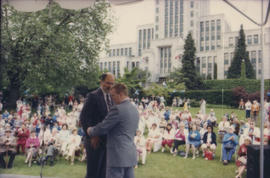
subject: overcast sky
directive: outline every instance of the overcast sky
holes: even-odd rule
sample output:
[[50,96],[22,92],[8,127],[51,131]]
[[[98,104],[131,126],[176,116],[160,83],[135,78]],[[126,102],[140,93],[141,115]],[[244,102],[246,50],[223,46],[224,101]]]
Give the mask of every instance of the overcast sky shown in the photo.
[[[110,34],[111,44],[116,44],[123,43],[136,42],[136,30],[137,26],[145,24],[154,23],[155,11],[154,13],[155,7],[155,0],[144,0],[144,1],[127,5],[117,6],[113,6],[113,13],[115,17],[115,28],[113,34]],[[259,28],[237,12],[221,0],[210,0],[210,14],[225,14],[225,17],[230,26],[233,31],[238,31],[240,27],[240,23],[244,25],[244,29],[250,29]],[[248,15],[253,19],[259,22],[261,21],[261,0],[228,0],[231,2]],[[264,0],[264,15],[266,14],[267,4],[267,0]],[[270,22],[266,25],[269,26]]]

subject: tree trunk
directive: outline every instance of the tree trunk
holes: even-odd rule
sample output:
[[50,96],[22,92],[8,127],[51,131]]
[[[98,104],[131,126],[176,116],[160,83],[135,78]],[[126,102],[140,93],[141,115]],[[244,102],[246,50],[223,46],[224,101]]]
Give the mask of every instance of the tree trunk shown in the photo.
[[11,85],[10,88],[7,100],[6,107],[8,109],[16,109],[16,102],[19,98],[20,97],[20,93],[18,92],[20,92],[19,87],[15,87]]

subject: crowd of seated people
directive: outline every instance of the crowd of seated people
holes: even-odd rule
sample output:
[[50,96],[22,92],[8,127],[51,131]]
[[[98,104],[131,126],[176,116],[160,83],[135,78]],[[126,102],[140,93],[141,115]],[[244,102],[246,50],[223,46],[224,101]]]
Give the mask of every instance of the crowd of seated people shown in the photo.
[[[194,115],[192,115],[187,105],[182,111],[178,108],[174,109],[166,107],[161,107],[154,101],[149,101],[149,103],[143,106],[139,103],[133,103],[137,104],[140,115],[139,126],[140,132],[138,133],[144,133],[145,147],[148,154],[152,152],[162,151],[160,152],[168,152],[175,156],[185,151],[185,154],[181,154],[184,158],[188,158],[191,148],[192,159],[196,159],[200,155],[207,160],[215,159],[217,150],[217,145],[220,144],[220,159],[225,166],[231,162],[232,162],[233,156],[238,168],[236,177],[241,177],[245,169],[245,165],[244,156],[246,156],[246,150],[242,149],[245,146],[251,144],[256,145],[260,144],[260,129],[256,126],[256,122],[258,113],[251,111],[249,117],[239,119],[235,112],[224,114],[219,123],[217,120],[214,109],[210,109],[210,113],[202,114],[201,109]],[[269,118],[270,110],[270,103],[265,103],[265,121],[264,138],[265,144],[269,144],[270,126]],[[147,156],[144,155],[144,165]],[[142,154],[138,152],[138,158]],[[140,143],[139,149],[143,147]],[[254,104],[256,105],[259,103],[255,101]],[[239,151],[241,146],[242,152]],[[173,106],[177,106],[175,102]],[[178,147],[182,145],[184,147]]]
[[[41,161],[47,162],[51,165],[55,164],[56,156],[62,156],[68,160],[70,160],[70,164],[74,165],[75,156],[77,152],[82,156],[81,160],[85,160],[85,152],[81,146],[84,133],[78,124],[80,112],[83,106],[83,98],[79,101],[76,100],[70,101],[66,104],[56,105],[51,101],[52,97],[46,97],[44,103],[40,102],[37,108],[33,109],[27,101],[23,100],[17,100],[17,110],[9,112],[6,110],[0,113],[0,168],[13,168],[13,161],[17,155],[24,155],[26,164],[31,167],[33,162],[42,163]],[[6,155],[10,157],[8,163],[5,162]]]
[[[143,102],[136,100],[132,100],[133,104],[137,106],[140,116],[139,123],[134,142],[137,148],[137,152],[138,164],[141,159],[142,166],[147,163],[147,155],[156,151],[166,152],[175,156],[180,155],[187,159],[191,154],[193,160],[200,156],[207,160],[216,159],[217,147],[220,144],[221,159],[224,165],[229,164],[237,153],[234,159],[238,168],[237,173],[237,177],[241,177],[246,167],[246,157],[247,155],[246,146],[250,144],[260,144],[260,130],[256,125],[256,121],[258,113],[251,111],[250,114],[246,111],[246,118],[239,119],[236,113],[225,114],[218,124],[214,109],[210,109],[209,113],[200,109],[197,113],[192,115],[189,109],[189,103],[186,99],[181,102],[183,109],[179,108],[178,102],[176,102],[175,107],[166,107],[163,99],[159,100],[151,99],[144,99]],[[11,168],[16,155],[18,154],[25,155],[25,162],[30,168],[34,161],[40,159],[43,155],[47,163],[53,165],[57,155],[63,157],[73,165],[75,161],[77,153],[80,153],[80,160],[85,160],[85,150],[82,145],[82,141],[84,134],[78,123],[80,112],[83,106],[83,100],[78,101],[74,99],[66,104],[50,106],[52,102],[49,98],[44,104],[38,104],[37,110],[32,109],[30,105],[26,102],[21,100],[17,101],[17,110],[14,112],[3,111],[0,115],[0,166],[3,168]],[[265,144],[269,144],[270,132],[269,113],[270,115],[270,103],[265,104],[265,119],[264,140]],[[10,156],[9,163],[5,162],[4,156]]]

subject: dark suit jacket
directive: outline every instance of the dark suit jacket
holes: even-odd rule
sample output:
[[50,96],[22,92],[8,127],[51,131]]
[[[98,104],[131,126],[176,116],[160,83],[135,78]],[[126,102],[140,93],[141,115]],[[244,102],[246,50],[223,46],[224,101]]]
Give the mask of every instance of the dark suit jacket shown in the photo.
[[139,114],[136,107],[128,100],[124,100],[123,102],[118,105],[113,106],[109,112],[106,118],[100,123],[91,129],[90,135],[100,135],[107,134],[107,167],[132,167],[137,164],[136,153],[136,147],[134,143],[134,137],[136,133],[137,127],[138,129]]
[[[217,145],[216,140],[216,135],[213,131],[211,134],[211,140],[212,138],[211,144],[213,144]],[[205,143],[207,143],[207,138],[208,132],[206,132],[203,137],[203,143],[207,144]]]
[[[85,133],[86,133],[88,127],[92,127],[103,121],[107,114],[108,113],[107,108],[106,102],[104,98],[104,95],[100,87],[98,89],[89,93],[86,100],[81,113],[80,115],[80,119],[81,125]],[[106,144],[106,136],[104,135],[105,136],[101,136],[102,142],[102,144]],[[89,138],[88,134],[86,134],[86,137]]]

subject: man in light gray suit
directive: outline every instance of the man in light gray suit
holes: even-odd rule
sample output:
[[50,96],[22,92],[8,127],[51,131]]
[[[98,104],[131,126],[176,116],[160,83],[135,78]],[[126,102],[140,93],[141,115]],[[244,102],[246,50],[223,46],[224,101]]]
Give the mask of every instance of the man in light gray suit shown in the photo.
[[106,178],[134,178],[134,167],[137,163],[136,156],[136,147],[134,143],[134,138],[138,125],[139,118],[139,114],[136,108],[129,100],[128,95],[128,91],[127,87],[123,84],[115,84],[111,89],[110,93],[113,100],[115,104],[110,110],[108,114],[104,120],[100,123],[93,127],[89,127],[87,130],[87,134],[90,136],[96,136],[103,135],[107,134],[107,167]]

